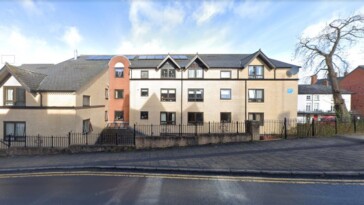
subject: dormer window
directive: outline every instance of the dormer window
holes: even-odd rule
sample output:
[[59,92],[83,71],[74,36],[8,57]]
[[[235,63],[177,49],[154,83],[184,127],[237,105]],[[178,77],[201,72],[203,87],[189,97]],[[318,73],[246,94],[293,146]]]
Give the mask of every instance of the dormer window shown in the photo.
[[264,78],[263,71],[263,66],[249,66],[249,78],[256,79],[262,79]]
[[4,106],[25,106],[25,89],[21,87],[4,87]]
[[118,78],[123,78],[124,76],[124,65],[121,63],[117,63],[115,66],[115,77]]
[[161,78],[175,78],[176,76],[176,72],[174,67],[169,64],[169,62],[167,62],[163,68],[161,70]]

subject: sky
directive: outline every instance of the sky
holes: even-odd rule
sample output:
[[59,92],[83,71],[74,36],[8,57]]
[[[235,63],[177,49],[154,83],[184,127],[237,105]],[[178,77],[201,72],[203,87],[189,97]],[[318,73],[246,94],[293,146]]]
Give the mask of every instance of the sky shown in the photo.
[[[358,12],[364,13],[364,1],[356,0],[347,1],[333,0],[318,1],[310,0],[275,0],[248,0],[244,1],[232,0],[207,1],[189,0],[172,1],[162,0],[93,0],[89,1],[81,0],[54,0],[50,1],[30,0],[15,1],[4,0],[0,2],[0,45],[1,67],[5,60],[16,65],[31,63],[57,63],[72,58],[76,49],[80,55],[97,54],[115,55],[119,54],[202,53],[251,53],[260,49],[269,57],[301,66],[301,61],[294,57],[294,50],[299,38],[303,33],[314,32],[337,17],[345,17]],[[364,64],[364,40],[349,48],[347,58],[351,69]]]

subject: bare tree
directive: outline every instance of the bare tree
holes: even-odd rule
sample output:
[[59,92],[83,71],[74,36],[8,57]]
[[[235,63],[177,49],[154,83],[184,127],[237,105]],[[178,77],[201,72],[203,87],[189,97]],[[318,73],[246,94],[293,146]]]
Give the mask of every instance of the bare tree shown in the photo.
[[318,35],[313,37],[301,36],[297,45],[295,55],[304,61],[304,68],[309,69],[313,69],[314,73],[320,70],[327,70],[328,78],[331,84],[335,107],[336,115],[340,120],[346,120],[350,119],[350,115],[343,100],[337,79],[336,72],[341,71],[346,71],[348,67],[348,63],[345,61],[346,49],[356,43],[359,38],[364,38],[364,15],[353,15],[345,19],[337,19],[325,26]]

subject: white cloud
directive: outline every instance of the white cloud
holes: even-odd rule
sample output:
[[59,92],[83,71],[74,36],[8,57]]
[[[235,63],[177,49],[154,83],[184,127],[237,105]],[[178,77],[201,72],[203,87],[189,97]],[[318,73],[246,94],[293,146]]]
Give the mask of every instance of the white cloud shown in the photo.
[[83,38],[79,32],[77,27],[70,27],[66,29],[64,35],[63,33],[62,39],[68,46],[74,49],[77,48],[78,44],[82,41]]
[[[56,63],[64,60],[65,56],[72,56],[72,51],[49,44],[46,40],[36,37],[27,35],[20,29],[16,27],[8,27],[0,26],[0,56],[5,57],[14,56],[16,62],[10,62],[19,65],[29,63]],[[1,67],[4,65],[0,65]]]
[[21,3],[22,7],[28,12],[30,13],[41,14],[41,10],[37,7],[35,2],[32,0],[22,0]]
[[231,8],[233,2],[231,1],[203,1],[202,5],[193,13],[193,16],[196,21],[197,24],[200,25],[211,20],[212,19],[216,16],[224,13],[230,8]]
[[234,6],[234,13],[242,18],[249,18],[251,19],[260,17],[265,15],[268,13],[270,6],[271,8],[272,3],[268,1],[256,1],[246,0],[248,1],[239,2],[235,5]]

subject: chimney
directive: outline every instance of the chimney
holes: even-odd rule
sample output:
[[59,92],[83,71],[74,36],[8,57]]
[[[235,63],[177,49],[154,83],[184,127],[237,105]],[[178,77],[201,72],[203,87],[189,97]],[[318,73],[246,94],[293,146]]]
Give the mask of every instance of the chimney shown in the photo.
[[311,78],[311,85],[313,85],[317,83],[317,75],[315,74],[316,75],[312,75]]
[[74,60],[77,60],[78,54],[77,49],[75,49],[74,52]]
[[325,81],[324,79],[324,84],[325,86],[329,86],[329,84],[330,84],[328,79],[326,79]]

